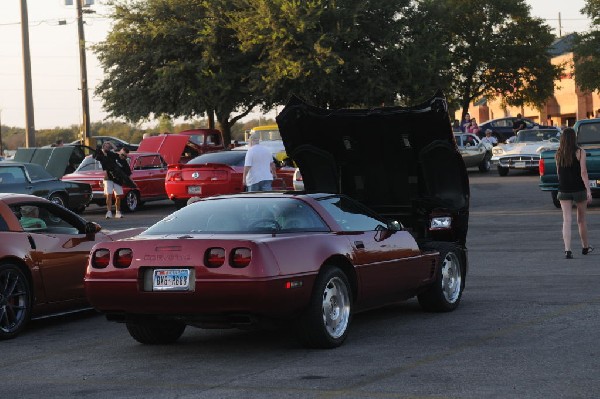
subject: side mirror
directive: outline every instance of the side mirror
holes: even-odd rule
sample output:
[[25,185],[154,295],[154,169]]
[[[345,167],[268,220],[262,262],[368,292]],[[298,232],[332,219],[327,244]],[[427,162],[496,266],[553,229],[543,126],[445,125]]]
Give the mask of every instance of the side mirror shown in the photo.
[[90,239],[94,239],[96,233],[100,232],[101,231],[101,227],[98,223],[92,222],[87,222],[85,226],[85,231],[86,237]]

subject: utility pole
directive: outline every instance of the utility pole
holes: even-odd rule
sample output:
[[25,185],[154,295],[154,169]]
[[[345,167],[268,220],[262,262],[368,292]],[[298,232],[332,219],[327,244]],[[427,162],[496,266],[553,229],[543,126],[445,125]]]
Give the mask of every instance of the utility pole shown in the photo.
[[83,117],[83,135],[82,139],[84,144],[89,145],[90,137],[90,126],[89,105],[86,58],[85,47],[84,22],[83,19],[83,4],[84,0],[76,0],[79,43],[80,66],[81,86]]
[[27,0],[21,0],[21,17],[22,39],[23,64],[24,72],[25,105],[26,123],[26,147],[35,147],[35,133],[34,114],[32,90],[31,61],[29,43],[28,23]]
[[558,15],[559,38],[562,37],[562,29],[561,16],[561,12],[559,12]]

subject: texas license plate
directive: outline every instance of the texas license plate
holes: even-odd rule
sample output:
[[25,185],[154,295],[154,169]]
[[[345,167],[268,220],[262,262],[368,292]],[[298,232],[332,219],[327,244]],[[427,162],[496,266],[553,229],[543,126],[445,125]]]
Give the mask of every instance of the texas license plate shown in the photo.
[[190,273],[189,269],[155,269],[153,272],[153,290],[158,291],[185,291],[189,290],[190,284],[189,279]]
[[599,181],[595,180],[590,180],[589,183],[590,188],[597,188],[598,186],[597,182]]
[[201,194],[201,186],[188,186],[188,194]]
[[521,161],[519,162],[515,162],[515,168],[524,168],[526,167],[526,163]]

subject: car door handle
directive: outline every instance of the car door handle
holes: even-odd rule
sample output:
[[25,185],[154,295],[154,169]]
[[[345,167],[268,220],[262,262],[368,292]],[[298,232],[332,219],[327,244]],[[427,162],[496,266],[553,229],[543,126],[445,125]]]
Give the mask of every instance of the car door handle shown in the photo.
[[363,242],[361,241],[355,241],[354,243],[357,249],[364,249],[365,247]]

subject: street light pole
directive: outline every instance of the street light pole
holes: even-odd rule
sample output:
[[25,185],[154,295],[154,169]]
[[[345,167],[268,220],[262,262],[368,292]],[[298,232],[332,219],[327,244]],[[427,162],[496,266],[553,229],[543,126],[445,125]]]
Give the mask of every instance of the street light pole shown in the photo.
[[23,57],[24,79],[25,98],[26,130],[26,147],[35,147],[35,133],[34,114],[32,90],[31,61],[29,43],[28,23],[27,0],[21,0],[21,13],[22,47]]
[[84,0],[76,0],[79,43],[80,66],[81,86],[83,117],[83,135],[82,139],[84,144],[89,145],[90,130],[89,104],[87,74],[87,69],[85,47],[85,43],[83,13],[83,4]]

